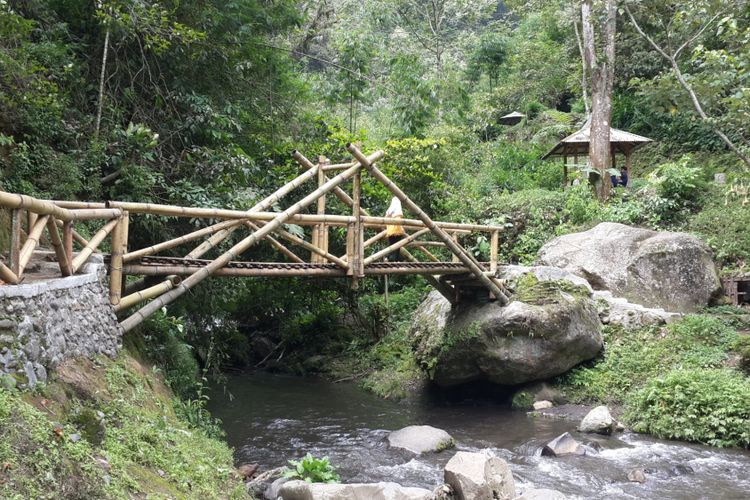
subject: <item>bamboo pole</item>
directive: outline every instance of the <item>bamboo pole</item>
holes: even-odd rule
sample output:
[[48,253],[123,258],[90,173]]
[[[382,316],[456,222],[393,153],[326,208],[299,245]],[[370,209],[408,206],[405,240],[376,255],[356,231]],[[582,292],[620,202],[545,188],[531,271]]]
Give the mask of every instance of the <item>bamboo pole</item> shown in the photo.
[[[72,240],[79,244],[82,248],[88,245],[88,241],[73,229],[72,232]],[[62,221],[56,219],[55,222],[58,228],[65,229],[64,225],[66,224]],[[71,227],[72,229],[72,222]]]
[[[63,222],[63,246],[65,250],[66,255],[68,259],[68,266],[73,274],[77,271],[74,269],[72,264],[73,254],[73,239],[75,231],[73,230],[73,226],[72,222]],[[88,241],[84,247],[88,245]]]
[[101,219],[108,220],[122,216],[122,210],[116,208],[114,209],[73,209],[69,210],[74,221],[90,220]]
[[460,246],[456,244],[446,232],[432,221],[430,217],[423,211],[397,186],[370,161],[353,145],[349,144],[347,148],[368,171],[372,175],[381,182],[405,205],[408,210],[417,215],[422,222],[441,240],[445,243],[448,247],[460,260],[479,280],[489,291],[493,293],[502,306],[508,303],[508,297],[495,280],[491,279],[484,275],[478,265]]
[[20,263],[22,214],[20,209],[13,209],[11,212],[11,235],[10,258],[10,266],[11,270],[16,277],[17,282],[19,273]]
[[[123,256],[128,253],[129,227],[129,212],[123,210],[122,215],[121,223],[122,227],[122,234],[123,232],[121,251]],[[121,296],[125,295],[125,291],[127,282],[127,276],[124,272],[122,275]]]
[[135,292],[122,298],[115,306],[115,311],[118,312],[132,307],[142,302],[158,296],[169,291],[174,288],[175,283],[180,283],[181,279],[175,275],[170,277],[166,280],[148,288]]
[[[455,242],[456,246],[460,246],[459,240],[458,239],[458,235],[454,234],[451,235],[453,241]],[[455,253],[453,253],[452,258],[452,262],[458,262],[460,261],[458,255]]]
[[19,278],[22,276],[24,270],[30,261],[37,246],[41,235],[50,216],[46,215],[36,219],[35,220],[34,226],[30,229],[28,237],[20,252],[19,259],[19,270],[17,274]]
[[[299,263],[304,263],[305,261],[298,256],[277,240],[270,235],[265,237],[271,244],[275,248],[294,262]],[[249,221],[245,222],[245,224],[252,229],[256,231],[260,229],[257,225]]]
[[[339,174],[304,198],[278,214],[276,218],[256,232],[248,236],[212,262],[189,277],[173,289],[150,302],[121,323],[124,330],[129,331],[162,307],[172,302],[219,269],[223,268],[227,263],[236,258],[266,235],[277,229],[294,215],[312,203],[320,196],[330,191],[339,184],[350,178],[362,167],[359,164]],[[371,161],[375,161],[383,156],[382,150],[371,156]]]
[[439,259],[432,253],[423,246],[418,243],[414,245],[414,247],[423,252],[431,261],[435,262],[439,262]]
[[219,231],[237,224],[237,221],[231,220],[218,223],[170,240],[128,253],[123,256],[125,262],[129,262],[140,258],[144,256],[152,255],[160,252],[195,240],[207,235],[213,234]]
[[30,196],[0,191],[0,206],[12,209],[16,208],[29,210],[39,215],[52,215],[64,221],[73,220],[73,216],[69,210],[59,207],[54,204],[39,200]]
[[123,247],[123,218],[121,215],[112,231],[111,240],[110,271],[109,275],[110,283],[109,292],[110,304],[116,306],[121,300],[123,278],[122,271],[124,262],[122,249]]
[[[318,225],[314,226],[313,232],[314,232],[313,244],[322,250],[327,252],[327,230],[326,225],[323,223]],[[324,156],[320,156],[318,160],[317,177],[319,187],[323,185],[328,180],[322,168],[325,165],[329,163],[327,158]],[[317,199],[317,208],[316,213],[321,216],[325,216],[326,196],[322,196]],[[313,254],[312,262],[322,262],[324,261],[315,254]]]
[[50,218],[47,222],[47,229],[50,236],[50,240],[55,251],[57,260],[61,271],[62,276],[68,276],[72,275],[72,270],[70,264],[70,260],[66,252],[54,219]]
[[27,219],[27,230],[26,228],[27,235],[30,234],[35,225],[37,221],[38,216],[37,214],[30,211],[26,211]]
[[98,246],[104,239],[115,227],[118,223],[119,219],[113,219],[108,222],[90,239],[88,245],[81,250],[73,259],[72,264],[73,273],[77,273],[80,268],[88,259]]
[[431,229],[425,228],[410,235],[387,247],[364,259],[364,264],[367,265],[372,263],[380,259],[396,250],[400,249],[421,236],[431,231],[429,230]]
[[490,259],[490,271],[494,273],[497,271],[498,263],[498,258],[499,236],[499,231],[493,231],[491,236]]
[[0,278],[7,283],[15,285],[19,284],[19,279],[17,275],[7,266],[2,262],[0,262]]
[[354,176],[353,180],[352,199],[353,203],[352,208],[352,215],[355,220],[352,227],[353,235],[353,245],[352,260],[349,260],[350,266],[350,271],[354,279],[352,286],[356,288],[356,278],[363,277],[365,260],[364,255],[364,228],[361,222],[361,171]]

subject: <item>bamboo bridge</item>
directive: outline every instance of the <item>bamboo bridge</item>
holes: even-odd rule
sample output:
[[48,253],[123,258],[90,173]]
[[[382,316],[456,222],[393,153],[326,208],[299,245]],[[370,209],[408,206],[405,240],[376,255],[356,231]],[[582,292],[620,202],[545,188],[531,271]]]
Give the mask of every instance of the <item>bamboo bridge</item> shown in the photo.
[[[76,274],[109,236],[108,270],[110,302],[120,317],[123,329],[127,331],[210,276],[247,277],[339,277],[352,279],[353,285],[366,276],[390,274],[420,274],[452,303],[457,304],[466,288],[484,288],[501,306],[508,302],[508,293],[501,280],[496,279],[499,226],[434,221],[375,165],[385,155],[381,150],[367,156],[351,143],[347,148],[353,159],[348,163],[332,164],[322,157],[315,164],[297,151],[292,156],[305,169],[303,173],[245,211],[112,201],[103,203],[43,200],[20,194],[0,192],[0,207],[11,210],[11,247],[0,263],[0,276],[7,286],[20,284],[27,277],[23,274],[44,238],[54,250],[53,259],[57,262],[62,277]],[[207,221],[204,228],[136,250],[128,246],[130,217],[139,215],[181,217]],[[415,219],[372,217],[361,205],[362,176],[365,172],[388,189]],[[486,233],[490,242],[490,262],[480,262],[460,244],[460,238],[473,232]],[[284,262],[254,262],[240,260],[244,252],[261,241],[265,241],[288,260]],[[268,210],[305,182],[317,180],[317,188],[279,213]],[[408,235],[383,249],[367,252],[375,243],[386,237],[386,225],[402,225]],[[329,247],[329,230],[332,226],[346,228],[346,254],[334,256]],[[250,233],[213,259],[201,259],[240,229]],[[326,214],[326,197],[331,193],[352,211],[350,215]],[[75,224],[82,221],[102,221],[102,226],[87,239],[76,231]],[[182,257],[156,255],[197,241],[202,241]],[[288,232],[284,224],[295,224],[309,229],[310,239]],[[451,255],[451,261],[441,261],[429,247],[439,247]],[[309,263],[280,240],[310,252]],[[403,262],[382,262],[386,255],[399,251]],[[341,187],[351,181],[351,196]],[[316,213],[301,213],[315,203]],[[365,239],[367,231],[376,233]],[[133,308],[146,303],[134,312]]]

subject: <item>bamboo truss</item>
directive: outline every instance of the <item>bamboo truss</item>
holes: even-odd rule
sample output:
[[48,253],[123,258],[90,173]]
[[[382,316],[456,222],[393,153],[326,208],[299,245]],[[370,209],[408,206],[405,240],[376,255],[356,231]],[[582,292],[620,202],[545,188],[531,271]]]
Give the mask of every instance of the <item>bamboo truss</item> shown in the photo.
[[[19,284],[25,277],[24,272],[41,240],[52,246],[62,276],[69,276],[80,271],[91,255],[109,238],[109,300],[119,315],[143,303],[140,308],[123,319],[121,324],[125,332],[135,327],[154,312],[176,300],[208,277],[282,277],[289,276],[349,278],[354,288],[366,276],[419,274],[453,304],[458,303],[461,286],[483,287],[503,306],[508,300],[508,292],[496,277],[500,231],[498,226],[434,221],[375,165],[383,156],[382,150],[366,156],[356,146],[347,145],[352,161],[332,164],[326,157],[319,157],[315,164],[296,150],[291,154],[304,170],[300,175],[258,202],[248,210],[238,210],[113,201],[92,202],[41,200],[23,195],[0,192],[0,207],[11,209],[11,240],[8,265],[0,260],[0,277],[6,284]],[[140,215],[196,218],[204,221],[203,226],[188,233],[135,249],[129,248],[129,217]],[[364,173],[383,184],[415,219],[372,216],[361,204]],[[460,244],[459,236],[483,232],[490,241],[490,262],[480,263]],[[288,262],[258,262],[241,260],[244,253],[261,241],[268,244]],[[316,184],[306,196],[278,211],[269,211],[309,181]],[[408,234],[397,243],[382,245],[386,226],[398,224],[405,228]],[[75,224],[82,221],[102,221],[99,227],[88,240],[76,231]],[[327,202],[334,195],[351,213],[326,214]],[[331,227],[346,228],[345,253],[340,254],[341,242],[330,238]],[[307,229],[307,235],[291,234],[285,224],[295,224]],[[392,252],[401,253],[401,262],[380,262]],[[309,251],[309,259],[292,251],[285,243]],[[442,262],[438,255],[444,255],[450,252],[452,262]],[[141,278],[124,286],[128,275]],[[443,248],[443,253],[433,254],[430,247]],[[410,247],[418,250],[423,261],[410,252]],[[350,182],[351,194],[344,189]],[[74,253],[74,241],[80,250]],[[239,228],[245,233],[235,236]],[[214,252],[215,258],[204,258]]]

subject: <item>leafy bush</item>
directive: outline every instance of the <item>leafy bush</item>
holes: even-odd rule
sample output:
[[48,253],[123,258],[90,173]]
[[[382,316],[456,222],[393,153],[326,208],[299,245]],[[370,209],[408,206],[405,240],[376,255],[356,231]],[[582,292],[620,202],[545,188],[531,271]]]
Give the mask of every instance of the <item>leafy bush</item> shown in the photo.
[[289,463],[293,468],[284,473],[284,477],[292,479],[299,479],[313,483],[317,482],[328,483],[337,483],[341,480],[334,468],[330,463],[328,457],[324,457],[320,459],[314,457],[309,453],[302,459],[297,461],[289,459]]
[[689,229],[697,233],[712,249],[715,253],[716,258],[724,268],[740,268],[750,262],[750,209],[735,202],[726,205],[715,203],[694,216],[689,223]]
[[690,315],[663,328],[651,327],[635,330],[626,330],[616,327],[604,327],[605,345],[604,359],[591,365],[579,367],[566,374],[561,380],[570,398],[576,401],[603,401],[621,403],[628,400],[632,392],[640,388],[643,383],[660,375],[670,368],[692,369],[721,367],[727,359],[727,352],[737,337],[736,331],[719,319],[706,315]]
[[732,446],[750,447],[750,381],[738,373],[727,369],[693,369],[689,370],[673,370],[664,377],[653,380],[637,394],[629,408],[627,418],[634,423],[634,429],[639,432],[647,432],[663,438],[690,440],[719,447]]
[[739,361],[738,366],[745,374],[750,375],[750,336],[743,336],[737,338],[731,345],[732,350],[738,354],[740,358]]

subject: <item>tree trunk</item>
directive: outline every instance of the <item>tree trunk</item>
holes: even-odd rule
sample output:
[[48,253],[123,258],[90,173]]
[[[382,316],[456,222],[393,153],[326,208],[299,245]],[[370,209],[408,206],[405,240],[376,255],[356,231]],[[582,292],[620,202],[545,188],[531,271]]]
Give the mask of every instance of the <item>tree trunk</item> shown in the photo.
[[581,11],[583,34],[584,61],[591,79],[592,111],[590,131],[589,156],[592,168],[596,170],[599,175],[597,191],[600,200],[606,200],[609,195],[610,182],[607,171],[611,165],[610,129],[615,55],[616,9],[616,0],[606,0],[606,22],[599,30],[602,37],[601,57],[597,56],[594,20],[592,20],[592,8],[593,0],[584,0],[581,6]]

